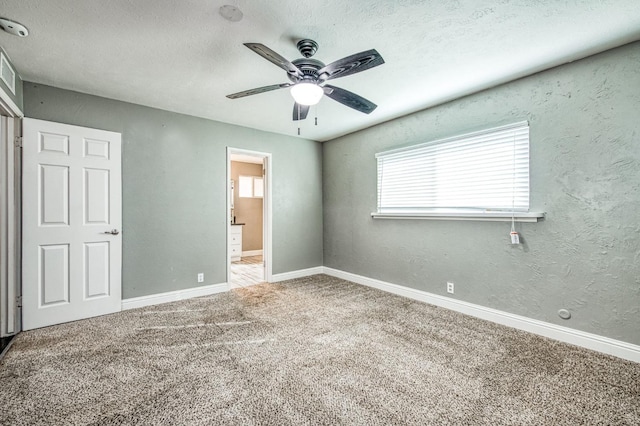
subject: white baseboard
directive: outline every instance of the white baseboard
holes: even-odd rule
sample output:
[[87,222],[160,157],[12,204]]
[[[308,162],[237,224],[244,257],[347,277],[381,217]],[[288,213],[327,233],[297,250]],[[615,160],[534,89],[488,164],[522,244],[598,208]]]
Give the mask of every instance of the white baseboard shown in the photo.
[[256,250],[244,251],[243,250],[241,255],[242,257],[253,256],[263,255],[263,251],[262,249],[260,250]]
[[162,293],[126,299],[122,300],[122,310],[126,310],[165,303],[188,299],[198,297],[229,291],[229,287],[227,283],[221,283],[219,284],[207,285],[188,289],[173,291]]
[[292,271],[284,273],[272,275],[272,278],[270,282],[276,282],[299,278],[323,273],[324,269],[322,266],[315,267],[301,270]]
[[581,331],[494,309],[398,285],[323,266],[322,270],[325,274],[413,299],[514,328],[589,349],[636,362],[640,362],[640,346],[586,332]]

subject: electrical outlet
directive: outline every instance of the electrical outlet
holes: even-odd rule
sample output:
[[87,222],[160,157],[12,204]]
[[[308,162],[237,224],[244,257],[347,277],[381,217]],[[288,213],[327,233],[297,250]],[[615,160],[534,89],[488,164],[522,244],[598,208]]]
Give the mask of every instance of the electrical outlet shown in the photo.
[[197,282],[200,283],[204,282],[204,273],[198,273],[197,278]]
[[454,283],[450,282],[447,282],[447,292],[453,294],[454,292]]

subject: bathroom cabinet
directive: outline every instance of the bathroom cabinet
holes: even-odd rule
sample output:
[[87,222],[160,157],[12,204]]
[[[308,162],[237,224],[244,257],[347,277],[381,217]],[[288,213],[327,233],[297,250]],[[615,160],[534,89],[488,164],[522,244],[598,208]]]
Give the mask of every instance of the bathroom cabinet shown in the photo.
[[232,224],[230,227],[229,240],[228,238],[229,250],[232,262],[241,260],[242,250],[242,236],[243,224]]

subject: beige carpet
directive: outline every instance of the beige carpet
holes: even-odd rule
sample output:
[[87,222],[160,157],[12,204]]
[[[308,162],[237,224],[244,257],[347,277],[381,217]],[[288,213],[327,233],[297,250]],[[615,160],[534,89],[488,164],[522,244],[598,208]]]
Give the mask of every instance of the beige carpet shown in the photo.
[[563,424],[640,424],[640,365],[574,347],[322,275],[275,284],[264,284],[209,297],[144,308],[93,319],[22,333],[0,364],[0,424],[85,425],[163,424],[188,425],[320,425]]

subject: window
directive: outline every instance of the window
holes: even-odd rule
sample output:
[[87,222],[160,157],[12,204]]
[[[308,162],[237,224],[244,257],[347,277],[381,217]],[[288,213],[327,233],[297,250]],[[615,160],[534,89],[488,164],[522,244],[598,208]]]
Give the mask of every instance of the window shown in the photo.
[[529,213],[529,129],[527,121],[515,124],[384,152],[377,154],[378,179],[377,212],[373,213],[373,217],[426,217],[509,218],[515,216],[520,220],[541,217],[540,213]]
[[239,197],[246,198],[262,198],[264,192],[263,181],[263,177],[245,176],[239,176]]
[[263,197],[264,189],[263,178],[257,177],[254,178],[253,192],[253,196],[258,198],[262,198]]

